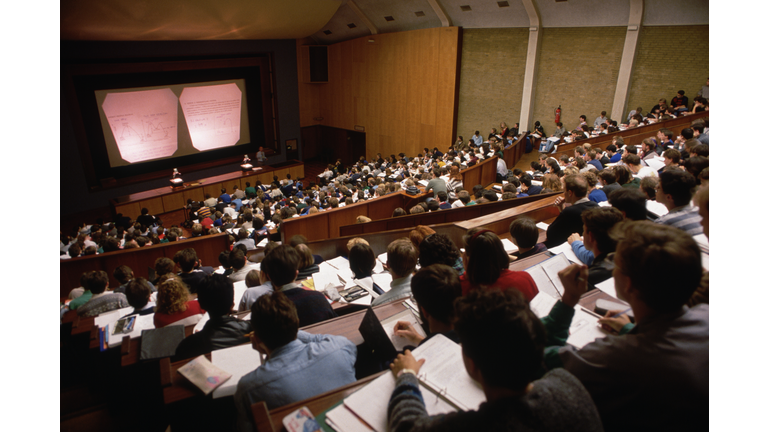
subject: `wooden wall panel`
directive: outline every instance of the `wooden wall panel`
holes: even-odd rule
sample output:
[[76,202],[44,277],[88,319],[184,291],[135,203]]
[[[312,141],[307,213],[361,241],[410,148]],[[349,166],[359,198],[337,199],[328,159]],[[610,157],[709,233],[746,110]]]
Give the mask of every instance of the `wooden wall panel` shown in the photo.
[[192,199],[194,201],[203,201],[205,198],[203,189],[199,188],[195,188],[191,189],[187,189],[183,191],[183,197],[185,204],[188,199]]
[[208,184],[203,187],[204,194],[209,194],[213,197],[217,197],[221,195],[221,183],[216,183]]
[[164,212],[168,212],[180,209],[184,207],[186,203],[186,201],[183,194],[170,194],[162,197],[162,204]]
[[130,203],[118,205],[115,209],[116,213],[121,213],[125,216],[132,217],[130,218],[134,219],[140,215],[141,205],[137,202],[133,202],[135,203]]
[[[425,146],[446,149],[453,140],[456,74],[460,30],[457,26],[373,35],[329,46],[329,84],[299,84],[301,127],[317,124],[351,130],[357,125],[366,128],[366,156],[369,160],[378,153],[385,155],[401,153],[416,155]],[[299,77],[307,66],[297,53]],[[307,41],[301,41],[299,47]]]

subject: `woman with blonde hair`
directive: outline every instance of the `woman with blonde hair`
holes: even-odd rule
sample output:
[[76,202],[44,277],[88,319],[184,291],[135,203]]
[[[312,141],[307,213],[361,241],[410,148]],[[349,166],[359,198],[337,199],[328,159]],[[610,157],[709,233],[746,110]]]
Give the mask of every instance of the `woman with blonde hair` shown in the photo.
[[176,277],[171,276],[164,279],[158,286],[156,311],[153,319],[155,328],[159,328],[171,325],[192,325],[197,323],[202,317],[205,312],[200,306],[197,300],[189,300],[189,292],[186,286],[181,280]]
[[542,181],[542,187],[544,188],[541,193],[562,192],[563,190],[562,184],[559,177],[555,174],[545,174]]

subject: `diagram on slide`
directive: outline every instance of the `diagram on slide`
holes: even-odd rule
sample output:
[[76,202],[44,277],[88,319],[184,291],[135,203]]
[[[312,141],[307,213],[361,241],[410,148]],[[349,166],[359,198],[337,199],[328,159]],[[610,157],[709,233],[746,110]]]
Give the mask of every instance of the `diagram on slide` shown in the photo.
[[146,161],[171,156],[178,150],[177,124],[178,116],[177,111],[178,99],[169,88],[141,91],[108,93],[102,105],[103,110],[122,158],[131,163]]
[[184,88],[179,98],[192,142],[193,147],[201,151],[214,149],[236,145],[240,139],[240,124],[242,97],[242,92],[235,83]]

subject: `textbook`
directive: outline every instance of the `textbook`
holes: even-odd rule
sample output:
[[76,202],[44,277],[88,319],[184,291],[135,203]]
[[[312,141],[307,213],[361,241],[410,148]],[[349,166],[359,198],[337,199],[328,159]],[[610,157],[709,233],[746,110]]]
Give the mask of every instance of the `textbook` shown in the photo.
[[[603,330],[599,325],[598,320],[601,317],[595,313],[577,305],[569,329],[569,336],[566,342],[580,349],[599,338],[605,337],[608,333]],[[547,316],[557,301],[557,300],[544,292],[540,292],[530,303],[530,307],[534,314],[540,318]]]
[[[418,378],[427,413],[431,415],[444,414],[461,410],[476,410],[485,400],[485,395],[480,385],[469,376],[464,365],[460,346],[444,336],[438,333],[412,352],[416,359],[427,359],[418,374]],[[396,380],[392,373],[387,372],[344,400],[343,405],[377,432],[387,432],[387,411],[389,399],[395,388]]]
[[563,252],[559,254],[525,270],[530,274],[539,290],[539,292],[543,292],[556,299],[560,299],[564,291],[564,288],[559,278],[557,273],[571,264]]
[[202,390],[205,395],[209,394],[226,381],[230,379],[232,375],[225,371],[214,365],[203,355],[202,355],[189,362],[185,365],[178,369],[178,372],[192,383]]

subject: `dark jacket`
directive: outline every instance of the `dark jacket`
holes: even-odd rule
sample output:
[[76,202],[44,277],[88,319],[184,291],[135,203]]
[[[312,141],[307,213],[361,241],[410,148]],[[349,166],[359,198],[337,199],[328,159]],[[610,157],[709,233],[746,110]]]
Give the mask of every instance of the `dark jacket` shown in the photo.
[[549,226],[547,230],[547,239],[545,242],[546,248],[553,248],[565,242],[570,235],[574,233],[583,234],[583,222],[581,216],[582,212],[590,208],[596,207],[599,205],[592,201],[587,201],[564,208],[558,217]]
[[178,346],[174,357],[174,361],[195,357],[220,349],[244,344],[249,342],[249,338],[245,335],[253,331],[249,321],[242,321],[230,316],[223,316],[221,317],[213,317],[208,321],[200,332],[191,335],[185,338]]

